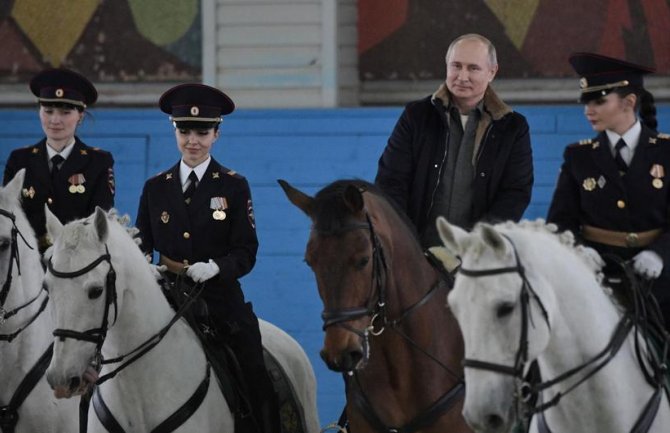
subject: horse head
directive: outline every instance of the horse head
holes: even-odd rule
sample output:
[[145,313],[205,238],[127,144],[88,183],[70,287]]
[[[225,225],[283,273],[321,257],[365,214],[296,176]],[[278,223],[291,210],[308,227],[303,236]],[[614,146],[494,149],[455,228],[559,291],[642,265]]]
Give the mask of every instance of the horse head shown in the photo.
[[437,222],[439,234],[446,248],[461,258],[462,262],[452,290],[448,296],[448,304],[460,324],[465,344],[465,376],[467,390],[463,413],[467,421],[475,430],[490,433],[508,432],[516,419],[516,402],[528,366],[548,344],[553,303],[551,294],[547,293],[545,281],[537,276],[530,267],[525,266],[529,253],[518,250],[523,241],[501,225],[478,224],[470,233],[448,223],[445,219],[440,217]]
[[[401,316],[405,307],[412,302],[417,302],[417,291],[431,286],[430,280],[437,281],[437,275],[425,259],[416,238],[407,225],[389,203],[371,184],[358,180],[340,180],[328,185],[312,197],[296,189],[284,181],[279,181],[290,201],[311,218],[312,226],[305,254],[305,261],[315,274],[319,293],[324,306],[323,317],[325,338],[321,356],[330,369],[337,371],[350,371],[364,369],[370,357],[370,338],[382,332],[388,318]],[[404,290],[395,290],[402,285]]]
[[[47,379],[58,397],[69,397],[84,392],[90,382],[95,382],[102,357],[102,345],[106,342],[112,345],[115,352],[122,344],[129,345],[144,337],[142,329],[137,328],[132,336],[114,331],[129,325],[121,318],[142,316],[141,308],[147,308],[144,298],[160,290],[143,255],[125,228],[118,222],[114,213],[97,208],[91,216],[62,225],[47,208],[47,231],[54,241],[48,262],[45,284],[50,291],[55,314],[54,353],[51,364],[47,372]],[[124,304],[126,296],[133,300]],[[163,297],[159,296],[157,301],[164,301]],[[135,286],[142,289],[132,290]],[[161,305],[156,304],[157,311]]]

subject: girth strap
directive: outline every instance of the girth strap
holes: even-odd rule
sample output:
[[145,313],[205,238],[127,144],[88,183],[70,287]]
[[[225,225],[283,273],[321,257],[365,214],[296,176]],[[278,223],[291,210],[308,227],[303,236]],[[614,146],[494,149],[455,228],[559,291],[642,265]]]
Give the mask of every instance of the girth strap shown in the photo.
[[18,414],[18,410],[22,404],[43,376],[51,360],[53,349],[53,342],[34,365],[21,382],[14,393],[8,405],[0,407],[0,430],[3,433],[13,433],[19,418]]
[[[193,394],[181,407],[150,432],[153,433],[169,433],[175,431],[195,413],[202,403],[208,391],[210,381],[211,371],[210,365],[208,362],[205,377]],[[98,418],[109,433],[125,433],[125,431],[115,418],[104,401],[97,386],[93,393],[92,400],[94,409]]]
[[367,421],[377,432],[384,433],[412,433],[430,426],[441,416],[445,413],[450,410],[453,405],[462,398],[465,392],[465,384],[461,381],[450,389],[437,400],[426,410],[401,427],[390,427],[384,424],[376,414],[372,406],[362,393],[358,392],[353,392],[353,397],[352,402],[364,416]]

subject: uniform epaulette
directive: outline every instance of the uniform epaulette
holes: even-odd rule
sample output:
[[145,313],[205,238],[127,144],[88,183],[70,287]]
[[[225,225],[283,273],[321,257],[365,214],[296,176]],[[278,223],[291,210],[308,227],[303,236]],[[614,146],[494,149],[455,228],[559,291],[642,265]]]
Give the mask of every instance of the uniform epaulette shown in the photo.
[[225,173],[228,175],[237,178],[241,178],[243,177],[234,170],[229,170]]
[[569,147],[578,148],[586,148],[597,149],[600,145],[599,141],[592,139],[594,138],[590,138],[588,139],[584,139],[580,140],[576,143],[569,145]]
[[664,139],[670,139],[670,134],[664,133],[658,133],[657,136],[657,138]]
[[585,139],[579,140],[578,144],[581,145],[588,145],[592,144],[593,140],[592,138],[588,138],[590,139]]

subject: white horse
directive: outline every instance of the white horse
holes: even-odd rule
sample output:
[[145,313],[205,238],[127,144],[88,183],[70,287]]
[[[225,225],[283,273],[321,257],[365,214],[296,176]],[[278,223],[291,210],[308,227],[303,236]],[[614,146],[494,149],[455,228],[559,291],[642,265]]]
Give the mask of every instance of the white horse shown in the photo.
[[25,170],[20,170],[6,187],[0,189],[0,409],[0,433],[18,432],[76,432],[78,423],[77,414],[77,404],[75,400],[57,401],[43,376],[50,359],[52,338],[51,305],[47,291],[42,290],[43,273],[35,235],[20,205],[19,198],[22,192]]
[[[45,281],[53,299],[57,329],[52,362],[47,372],[48,381],[59,395],[67,397],[75,394],[85,380],[97,380],[89,370],[99,348],[104,359],[114,358],[131,352],[158,334],[175,317],[142,253],[124,227],[99,208],[89,217],[63,226],[47,212],[47,230],[55,241]],[[184,319],[176,321],[156,344],[144,353],[137,352],[118,363],[103,365],[100,378],[130,361],[117,375],[97,387],[97,392],[123,432],[148,432],[160,425],[190,399],[202,402],[189,407],[187,419],[176,427],[178,432],[234,432],[234,418],[214,376],[209,380],[208,365],[200,342]],[[288,334],[263,321],[261,328],[263,340],[289,375],[304,410],[308,432],[318,432],[319,426],[316,409],[315,378],[311,365],[303,350]],[[107,432],[94,410],[95,394],[88,417],[88,432]]]
[[[461,325],[465,343],[465,378],[467,389],[463,413],[469,424],[479,432],[497,433],[508,431],[515,421],[515,411],[520,393],[529,390],[521,379],[530,361],[537,360],[544,383],[535,387],[539,394],[538,404],[550,406],[531,420],[531,431],[543,431],[579,433],[607,432],[611,433],[642,432],[667,433],[670,429],[670,408],[665,391],[647,384],[635,354],[634,334],[628,321],[622,320],[623,312],[600,284],[602,260],[592,249],[574,246],[574,237],[568,232],[557,236],[554,225],[545,225],[543,221],[491,225],[479,224],[470,234],[439,217],[437,225],[446,249],[460,256],[462,264],[447,302]],[[644,412],[650,428],[632,429]],[[644,411],[648,402],[659,404],[657,413]],[[646,353],[646,345],[642,344],[642,351]]]

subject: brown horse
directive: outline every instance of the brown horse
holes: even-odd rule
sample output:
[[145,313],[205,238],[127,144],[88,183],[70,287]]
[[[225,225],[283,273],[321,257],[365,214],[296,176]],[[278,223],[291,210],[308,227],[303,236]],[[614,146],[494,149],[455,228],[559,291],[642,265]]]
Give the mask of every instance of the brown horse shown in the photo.
[[351,432],[412,432],[435,433],[471,431],[461,415],[464,387],[461,363],[463,356],[463,342],[456,320],[445,306],[448,275],[442,273],[427,260],[409,223],[373,185],[359,180],[339,180],[325,187],[313,198],[280,180],[281,185],[290,201],[310,217],[313,223],[304,258],[315,274],[320,296],[324,305],[323,317],[325,338],[321,356],[330,369],[345,373],[347,405],[346,414]]

